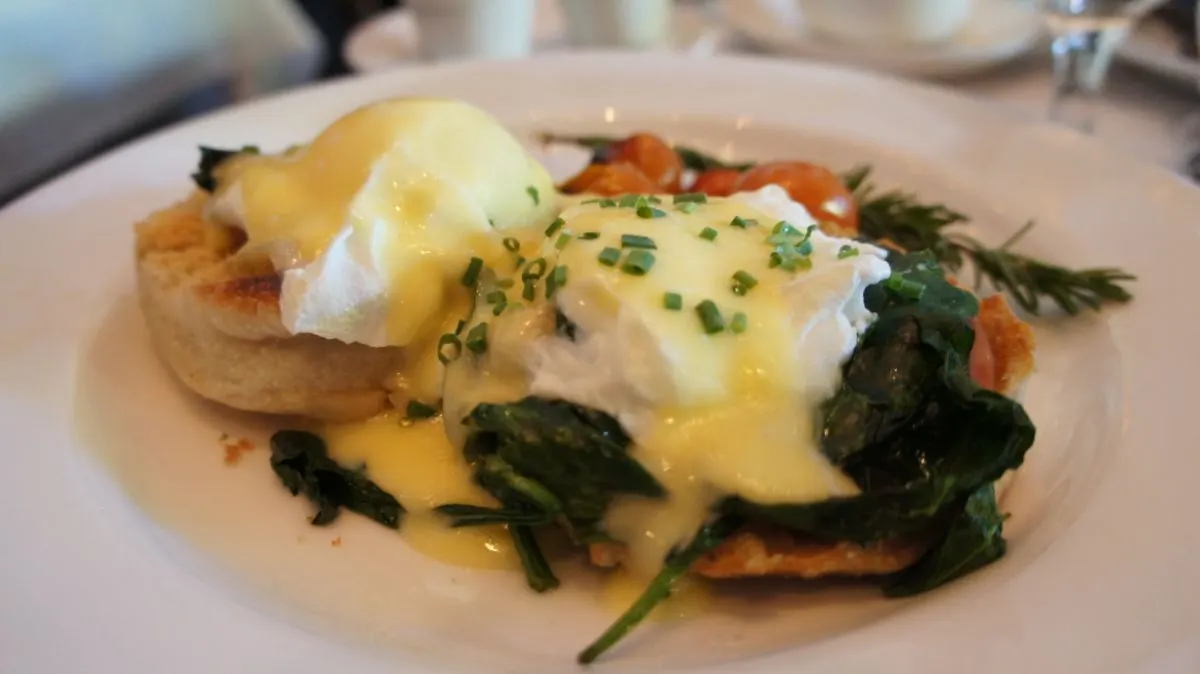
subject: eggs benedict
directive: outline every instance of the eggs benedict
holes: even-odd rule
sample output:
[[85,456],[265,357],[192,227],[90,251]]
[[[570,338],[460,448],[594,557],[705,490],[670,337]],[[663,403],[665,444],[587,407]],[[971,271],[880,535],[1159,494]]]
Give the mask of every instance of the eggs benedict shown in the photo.
[[196,176],[202,192],[138,225],[138,258],[142,304],[158,348],[184,382],[204,396],[244,409],[338,419],[364,418],[383,409],[390,393],[404,389],[407,395],[433,400],[439,398],[440,370],[430,343],[470,295],[458,280],[471,256],[490,261],[501,255],[506,231],[547,224],[558,211],[556,192],[547,173],[506,129],[485,113],[462,102],[429,99],[397,99],[366,106],[337,120],[308,144],[271,156],[252,151],[207,154],[209,164]]

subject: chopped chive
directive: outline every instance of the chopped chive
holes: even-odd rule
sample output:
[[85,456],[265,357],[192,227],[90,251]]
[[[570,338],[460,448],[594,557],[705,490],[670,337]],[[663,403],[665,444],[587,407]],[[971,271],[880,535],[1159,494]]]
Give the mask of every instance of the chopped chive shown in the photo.
[[674,195],[673,200],[673,204],[682,204],[687,203],[702,204],[707,203],[707,195],[702,192],[696,192],[694,193],[686,193]]
[[628,248],[656,249],[657,247],[653,239],[645,236],[633,234],[623,234],[621,237],[621,248]]
[[682,297],[679,293],[668,292],[664,294],[663,303],[665,309],[673,311],[679,311],[682,307]]
[[621,254],[620,248],[606,247],[598,254],[598,260],[601,264],[612,267],[619,261]]
[[589,232],[584,232],[577,237],[582,240],[594,240],[600,238],[600,232],[591,231]]
[[565,225],[565,221],[561,218],[556,218],[546,229],[544,233],[547,238],[553,236]]
[[745,229],[758,224],[756,220],[743,218],[740,216],[736,216],[730,221],[730,226]]
[[616,201],[616,206],[624,208],[635,208],[646,205],[648,203],[644,196],[636,194],[629,194],[621,197]]
[[540,205],[540,197],[539,192],[536,187],[532,186],[528,186],[526,190],[535,205]]
[[472,257],[464,274],[461,280],[462,285],[469,287],[474,287],[478,280],[484,264],[482,259],[477,257]]
[[780,220],[772,229],[772,234],[799,234],[799,231],[794,228],[789,222]]
[[515,282],[514,280],[510,278],[501,279],[496,282],[496,285],[500,288],[504,289],[508,289],[514,286]]
[[465,344],[466,349],[478,355],[484,353],[488,348],[487,337],[488,325],[485,321],[476,325],[468,332]]
[[533,301],[536,296],[536,281],[533,279],[525,279],[522,297],[527,301]]
[[889,277],[884,281],[884,285],[895,292],[911,300],[919,300],[925,289],[925,284],[899,276],[894,275]]
[[450,363],[457,359],[460,355],[462,350],[462,343],[457,334],[452,334],[446,333],[439,339],[437,352],[439,361],[445,365]]
[[655,257],[649,250],[643,249],[634,249],[629,253],[621,267],[622,271],[631,275],[642,276],[649,272],[655,262]]
[[522,256],[517,256],[515,263],[515,269],[519,270],[523,266],[526,261],[526,258]]
[[506,300],[505,302],[496,303],[492,310],[493,316],[500,316],[509,306]]
[[705,227],[699,234],[700,238],[710,241],[714,241],[718,235],[718,231],[711,227]]
[[456,328],[453,333],[455,335],[459,335],[466,326],[466,321],[461,319],[457,323]]
[[540,257],[530,262],[521,275],[524,280],[541,278],[545,274],[547,266],[547,262],[545,258]]
[[488,293],[485,297],[485,300],[488,304],[507,303],[507,296],[505,292],[501,290],[497,290]]
[[660,209],[645,205],[647,206],[641,206],[637,208],[636,213],[639,218],[646,219],[662,218],[666,216],[666,213]]
[[573,238],[571,234],[567,233],[561,233],[555,243],[555,247],[557,250],[561,250],[565,248],[570,242]]
[[649,204],[653,204],[657,205],[662,203],[662,200],[656,196],[651,195],[647,197],[647,201]]
[[710,300],[705,300],[696,305],[695,310],[701,322],[703,328],[706,334],[714,334],[722,332],[725,328],[725,324],[718,308],[714,302]]
[[507,237],[503,239],[503,244],[506,249],[511,252],[517,252],[520,248],[520,242],[516,238],[512,237]]
[[694,212],[699,206],[699,204],[692,202],[684,202],[676,206],[676,210],[682,212],[686,214],[690,214]]
[[783,261],[783,256],[779,252],[775,251],[770,254],[769,259],[769,268],[775,268],[780,267]]
[[602,208],[610,208],[615,207],[618,205],[616,200],[609,198],[594,198],[580,202],[581,205],[596,204]]
[[837,256],[838,259],[844,259],[853,257],[859,255],[859,249],[848,244],[840,247]]
[[410,400],[407,405],[406,410],[406,418],[411,419],[427,419],[435,417],[439,413],[436,407],[423,403],[417,400]]
[[743,270],[736,271],[732,277],[738,286],[742,287],[745,291],[737,294],[744,294],[744,292],[753,288],[758,284],[758,280],[754,276]]
[[811,241],[806,239],[799,244],[796,249],[797,253],[801,255],[806,256],[811,254],[813,250],[813,245]]
[[730,330],[736,334],[741,334],[746,330],[748,321],[747,316],[744,312],[736,312],[733,316],[730,323]]
[[568,276],[568,267],[560,265],[555,267],[547,279],[546,288],[546,299],[551,299],[558,289],[566,285]]

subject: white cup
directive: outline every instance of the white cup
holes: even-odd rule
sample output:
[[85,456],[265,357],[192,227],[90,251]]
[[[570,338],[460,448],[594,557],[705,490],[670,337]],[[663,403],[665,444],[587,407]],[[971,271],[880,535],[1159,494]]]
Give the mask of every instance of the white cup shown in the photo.
[[804,23],[814,31],[845,42],[864,45],[932,44],[947,41],[967,22],[974,8],[975,0],[797,0]]
[[443,60],[465,58],[495,59],[518,58],[527,55],[532,51],[534,17],[537,0],[408,0],[408,6],[412,9],[417,23],[421,57],[430,60]]
[[561,0],[566,20],[568,40],[574,47],[617,47],[643,49],[659,46],[666,42],[672,10],[672,0]]

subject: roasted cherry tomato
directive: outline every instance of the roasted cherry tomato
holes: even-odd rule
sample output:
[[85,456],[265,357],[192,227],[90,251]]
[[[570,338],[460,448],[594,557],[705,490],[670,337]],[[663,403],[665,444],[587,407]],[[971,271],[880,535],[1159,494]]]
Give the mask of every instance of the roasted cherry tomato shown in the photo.
[[736,184],[741,178],[741,172],[733,169],[712,169],[699,174],[688,191],[703,193],[710,196],[727,196],[734,193]]
[[683,172],[683,165],[677,154],[666,142],[654,135],[645,133],[637,133],[623,140],[614,143],[606,150],[604,158],[607,162],[615,164],[629,164],[637,168],[657,186],[649,192],[678,193]]
[[972,319],[972,326],[975,331],[975,340],[969,358],[969,368],[971,377],[974,382],[983,388],[990,390],[996,390],[996,368],[994,355],[986,332],[978,319]]
[[649,194],[659,192],[658,186],[633,165],[623,164],[591,164],[580,173],[561,186],[562,192],[570,194],[587,193],[608,196],[628,194]]
[[802,204],[817,221],[833,223],[846,232],[858,232],[858,218],[857,207],[852,195],[838,176],[825,167],[804,162],[775,162],[756,166],[746,171],[738,182],[735,191],[752,191],[771,184],[778,185],[786,190],[792,199]]

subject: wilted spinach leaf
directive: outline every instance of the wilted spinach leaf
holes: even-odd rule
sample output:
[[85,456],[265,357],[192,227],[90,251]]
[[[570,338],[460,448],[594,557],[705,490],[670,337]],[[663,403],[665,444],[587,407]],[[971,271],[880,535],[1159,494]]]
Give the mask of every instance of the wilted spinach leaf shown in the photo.
[[1002,557],[1006,550],[1006,543],[1002,535],[1003,517],[998,509],[993,485],[989,484],[974,492],[967,500],[965,506],[950,523],[941,543],[929,551],[914,565],[890,577],[884,587],[885,593],[894,597],[908,596],[927,591],[972,572]]
[[200,189],[209,192],[215,191],[216,181],[213,173],[218,165],[230,157],[243,153],[258,154],[260,149],[256,146],[248,145],[238,150],[231,150],[199,146],[200,158],[196,172],[191,174],[191,178]]
[[[572,522],[587,525],[600,519],[612,498],[619,494],[633,494],[650,497],[665,496],[663,488],[628,452],[630,440],[616,420],[601,412],[565,402],[533,397],[510,404],[480,404],[464,420],[470,434],[465,452],[468,458],[487,468],[487,457],[497,457],[513,470],[513,475],[528,479],[547,490],[561,505],[562,511]],[[495,470],[477,471],[479,481],[506,504],[513,500],[511,476],[501,484],[496,483]],[[533,506],[538,499],[530,499],[527,492],[523,500]]]
[[335,520],[343,507],[368,517],[390,528],[398,528],[404,509],[395,498],[381,489],[358,471],[346,470],[328,456],[325,442],[317,435],[303,431],[285,430],[274,434],[271,439],[271,467],[293,495],[303,494],[319,509],[311,521],[315,526],[327,525]]
[[844,368],[844,382],[837,394],[826,404],[821,448],[828,458],[856,481],[862,494],[810,504],[758,505],[733,498],[726,506],[729,510],[768,520],[800,532],[832,539],[865,542],[929,531],[937,522],[957,518],[971,495],[1000,477],[1007,470],[1019,466],[1034,437],[1034,427],[1020,404],[976,385],[969,376],[969,356],[975,335],[970,322],[979,307],[974,297],[948,283],[927,253],[889,257],[894,269],[909,285],[884,282],[869,288],[867,305],[879,315]]

